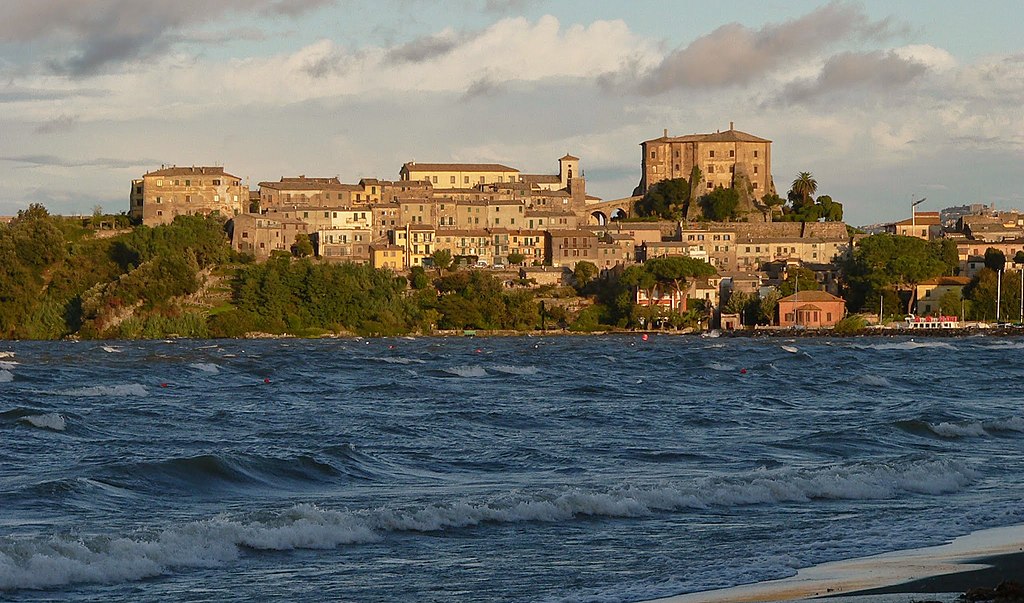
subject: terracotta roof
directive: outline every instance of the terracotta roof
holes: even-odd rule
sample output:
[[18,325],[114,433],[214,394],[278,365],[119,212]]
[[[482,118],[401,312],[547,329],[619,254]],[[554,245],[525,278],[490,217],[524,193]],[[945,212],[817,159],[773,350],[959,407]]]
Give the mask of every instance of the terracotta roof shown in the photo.
[[174,166],[169,168],[164,168],[146,173],[145,176],[174,176],[197,175],[221,175],[233,178],[239,178],[225,172],[222,166],[204,166],[180,167]]
[[695,134],[673,137],[668,137],[664,136],[646,141],[642,145],[651,142],[755,142],[770,143],[771,141],[734,129],[723,132],[719,132],[707,134]]
[[578,161],[580,159],[577,157],[575,157],[567,153],[564,157],[560,158],[559,162],[560,161],[567,160],[574,160]]
[[500,164],[476,163],[425,163],[409,162],[403,165],[403,169],[410,171],[441,171],[448,172],[452,171],[459,172],[514,172],[518,173],[519,170]]
[[823,291],[801,291],[792,295],[780,299],[779,302],[833,302],[837,301],[845,303],[843,299]]
[[548,230],[547,233],[554,237],[596,237],[596,234],[590,231],[584,230]]

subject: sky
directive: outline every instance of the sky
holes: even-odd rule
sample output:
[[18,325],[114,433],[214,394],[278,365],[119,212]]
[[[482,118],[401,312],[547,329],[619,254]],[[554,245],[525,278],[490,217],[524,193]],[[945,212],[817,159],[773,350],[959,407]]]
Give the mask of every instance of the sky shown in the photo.
[[844,204],[847,223],[868,224],[907,218],[912,200],[926,198],[919,211],[970,203],[994,203],[998,209],[1024,208],[1024,6],[1017,0],[975,2],[743,0],[721,3],[655,0],[448,0],[6,0],[0,28],[0,216],[40,202],[54,213],[127,212],[131,180],[164,165],[220,165],[251,185],[285,176],[336,176],[351,184],[364,177],[396,180],[403,162],[497,162],[531,173],[557,173],[557,159],[568,152],[580,158],[590,193],[608,200],[628,196],[640,180],[640,142],[661,136],[738,129],[773,141],[773,178],[781,195],[801,171],[812,172],[820,192]]

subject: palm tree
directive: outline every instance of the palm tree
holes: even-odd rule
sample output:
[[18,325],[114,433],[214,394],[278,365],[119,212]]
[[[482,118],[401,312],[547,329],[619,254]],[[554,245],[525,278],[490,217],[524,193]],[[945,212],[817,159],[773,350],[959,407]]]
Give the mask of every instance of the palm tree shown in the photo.
[[800,199],[800,207],[808,206],[812,201],[811,198],[816,193],[817,187],[817,183],[813,176],[810,172],[800,172],[797,178],[792,182],[791,189],[791,194]]

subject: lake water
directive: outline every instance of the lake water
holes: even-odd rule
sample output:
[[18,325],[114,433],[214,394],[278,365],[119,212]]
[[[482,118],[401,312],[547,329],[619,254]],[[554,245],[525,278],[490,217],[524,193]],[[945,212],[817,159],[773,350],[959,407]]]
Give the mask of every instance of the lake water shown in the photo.
[[1015,338],[774,340],[653,336],[646,342],[635,336],[334,340],[0,343],[0,599],[34,600],[543,601],[632,601],[782,577],[811,564],[939,543],[975,529],[1024,523],[1024,340]]

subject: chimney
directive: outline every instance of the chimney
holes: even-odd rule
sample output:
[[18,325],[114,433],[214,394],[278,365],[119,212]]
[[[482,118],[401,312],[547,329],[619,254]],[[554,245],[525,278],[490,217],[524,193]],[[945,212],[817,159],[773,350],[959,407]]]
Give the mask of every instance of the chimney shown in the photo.
[[668,130],[666,127],[663,132],[663,135],[666,139],[668,136]]
[[734,122],[732,121],[730,121],[730,130],[734,130]]

